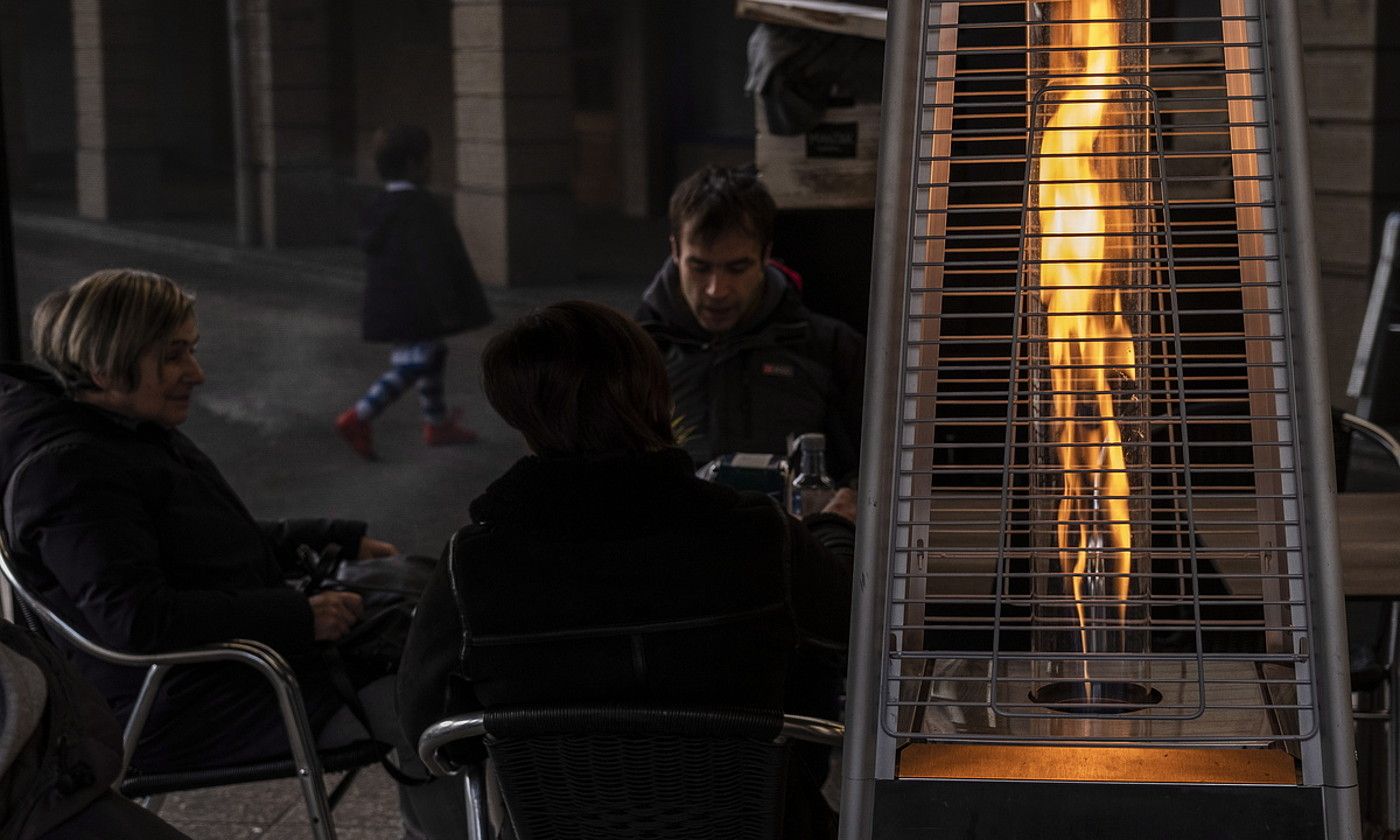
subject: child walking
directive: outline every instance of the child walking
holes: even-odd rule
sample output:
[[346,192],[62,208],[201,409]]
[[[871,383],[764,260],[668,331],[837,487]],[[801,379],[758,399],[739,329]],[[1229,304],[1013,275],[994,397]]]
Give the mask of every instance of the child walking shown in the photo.
[[355,452],[367,459],[375,458],[371,422],[408,388],[416,385],[424,421],[423,438],[427,445],[466,444],[477,439],[475,432],[459,423],[459,411],[448,412],[443,397],[443,374],[448,350],[442,338],[490,323],[493,317],[451,214],[424,187],[430,170],[431,140],[425,129],[407,124],[378,129],[374,141],[375,164],[385,188],[363,216],[359,239],[367,257],[367,284],[363,304],[362,330],[365,341],[391,343],[390,367],[352,407],[337,416],[335,428]]

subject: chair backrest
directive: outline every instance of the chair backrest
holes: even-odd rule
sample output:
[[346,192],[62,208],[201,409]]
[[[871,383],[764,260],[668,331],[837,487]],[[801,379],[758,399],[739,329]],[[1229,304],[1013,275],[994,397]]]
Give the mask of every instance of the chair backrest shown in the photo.
[[[0,529],[0,574],[10,583],[27,621],[37,624],[87,654],[108,663],[145,668],[145,676],[123,733],[123,768],[128,767],[165,673],[175,666],[233,661],[251,667],[269,682],[277,698],[279,711],[287,728],[292,755],[291,761],[274,761],[148,776],[143,786],[125,784],[125,772],[115,780],[114,787],[140,795],[285,777],[297,778],[303,789],[313,836],[319,840],[335,840],[336,835],[322,777],[323,767],[294,672],[281,655],[261,642],[237,639],[193,649],[150,654],[130,654],[104,647],[84,635],[25,588],[4,533]],[[375,741],[355,742],[337,752],[335,769],[349,770],[374,761],[384,752]]]
[[773,840],[781,835],[787,753],[781,713],[726,710],[573,707],[498,709],[484,713],[487,749],[494,762],[507,810],[520,840],[563,838],[573,840],[629,840],[633,838]]
[[20,579],[17,566],[8,544],[8,538],[0,529],[0,575],[8,584],[14,596],[16,616],[21,624],[31,630],[44,636],[48,635],[44,622],[36,607],[42,607]]
[[87,637],[31,592],[27,588],[20,576],[17,564],[4,533],[0,531],[0,574],[10,585],[15,596],[17,613],[29,628],[52,639],[61,638],[73,646],[92,656],[111,663],[134,666],[144,666],[150,664],[149,658],[126,654],[101,646]]
[[18,579],[17,570],[13,568],[13,561],[10,556],[7,538],[0,528],[0,579],[8,584],[13,599],[14,615],[18,623],[39,635],[47,637],[42,621],[30,606],[32,596],[28,594]]

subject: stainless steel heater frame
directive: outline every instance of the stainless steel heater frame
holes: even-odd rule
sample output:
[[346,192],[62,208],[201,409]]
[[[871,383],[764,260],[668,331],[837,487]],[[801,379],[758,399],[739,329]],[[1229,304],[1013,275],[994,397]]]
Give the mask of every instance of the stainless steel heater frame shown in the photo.
[[[918,191],[930,188],[920,156],[921,134],[941,129],[929,101],[939,73],[930,40],[934,21],[957,21],[953,0],[890,0],[867,372],[840,836],[845,840],[1038,837],[1077,838],[1233,837],[1238,838],[1360,838],[1360,825],[1336,517],[1328,384],[1326,380],[1306,141],[1297,9],[1293,0],[1222,0],[1222,19],[1250,29],[1265,81],[1262,96],[1229,90],[1231,132],[1237,131],[1236,100],[1253,100],[1259,133],[1271,137],[1272,146],[1256,156],[1266,168],[1250,174],[1273,190],[1273,229],[1286,271],[1280,287],[1278,328],[1289,353],[1286,387],[1292,401],[1290,479],[1301,525],[1295,554],[1303,560],[1295,582],[1307,596],[1293,604],[1307,663],[1298,706],[1300,719],[1290,749],[1297,760],[1296,784],[1064,781],[1025,779],[900,778],[899,751],[922,737],[899,722],[900,711],[918,702],[886,670],[895,650],[917,631],[893,613],[924,596],[908,586],[937,586],[936,576],[915,585],[897,566],[902,458],[909,448],[904,431],[911,293],[916,263]],[[1172,748],[1175,744],[1099,738],[1115,746]],[[1226,36],[1220,46],[1228,51],[1235,40]],[[1077,749],[1062,740],[1051,747]]]

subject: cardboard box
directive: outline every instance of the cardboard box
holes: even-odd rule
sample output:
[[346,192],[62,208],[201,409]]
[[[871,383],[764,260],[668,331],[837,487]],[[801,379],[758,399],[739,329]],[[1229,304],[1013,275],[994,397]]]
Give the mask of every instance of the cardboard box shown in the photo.
[[780,136],[770,133],[761,100],[755,97],[757,132],[755,146],[755,161],[766,185],[781,209],[840,208],[868,208],[874,206],[881,110],[879,103],[858,103],[852,106],[828,108],[820,124],[805,135]]
[[737,18],[788,26],[798,27],[881,40],[885,38],[887,12],[884,3],[877,0],[862,0],[858,2],[831,2],[827,0],[736,0],[735,13]]

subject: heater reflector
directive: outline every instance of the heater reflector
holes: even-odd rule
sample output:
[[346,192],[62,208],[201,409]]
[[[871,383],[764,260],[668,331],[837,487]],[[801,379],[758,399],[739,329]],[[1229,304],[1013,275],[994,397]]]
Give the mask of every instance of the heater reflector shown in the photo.
[[885,720],[890,734],[945,742],[1201,744],[1267,746],[1308,738],[1315,729],[1292,396],[1269,120],[1261,10],[1241,0],[1020,0],[928,4],[899,423],[899,445]]
[[842,840],[953,840],[1070,834],[1088,840],[1142,836],[1298,840],[1360,837],[1332,472],[1330,414],[1323,362],[1295,0],[890,0],[872,294],[841,816]]

